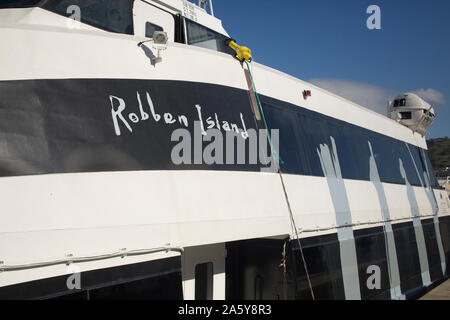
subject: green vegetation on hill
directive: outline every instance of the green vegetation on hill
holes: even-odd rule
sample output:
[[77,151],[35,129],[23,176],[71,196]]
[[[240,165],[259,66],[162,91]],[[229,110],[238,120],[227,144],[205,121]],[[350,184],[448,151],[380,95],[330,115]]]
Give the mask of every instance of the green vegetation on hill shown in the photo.
[[432,139],[427,140],[428,149],[429,157],[435,171],[436,176],[446,176],[450,175],[450,140],[448,137]]

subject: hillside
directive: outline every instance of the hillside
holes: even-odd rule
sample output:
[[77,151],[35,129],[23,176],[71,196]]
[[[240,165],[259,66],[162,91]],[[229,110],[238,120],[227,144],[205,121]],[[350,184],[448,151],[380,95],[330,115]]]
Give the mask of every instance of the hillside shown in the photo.
[[450,175],[450,140],[447,136],[443,138],[429,139],[427,142],[429,151],[429,157],[435,171],[436,176],[446,176]]

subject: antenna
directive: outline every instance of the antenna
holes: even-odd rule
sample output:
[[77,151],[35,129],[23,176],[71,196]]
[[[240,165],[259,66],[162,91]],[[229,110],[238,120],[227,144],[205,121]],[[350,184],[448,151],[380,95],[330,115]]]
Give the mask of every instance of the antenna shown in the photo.
[[[207,12],[208,0],[198,0],[198,7],[202,8],[203,9]],[[213,17],[214,15],[212,1],[213,0],[209,0],[209,3],[211,14]]]
[[442,110],[443,107],[441,106],[438,110],[435,115],[435,118],[437,118],[437,117]]

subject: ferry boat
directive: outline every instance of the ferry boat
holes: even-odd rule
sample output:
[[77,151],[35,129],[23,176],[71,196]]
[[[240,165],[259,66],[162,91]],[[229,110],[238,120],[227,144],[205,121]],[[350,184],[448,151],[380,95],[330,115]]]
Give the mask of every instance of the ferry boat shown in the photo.
[[387,106],[388,117],[372,111],[307,82],[251,61],[251,51],[232,39],[213,12],[212,3],[201,0],[198,5],[184,0],[8,0],[0,2],[0,299],[204,299],[407,299],[416,297],[448,277],[450,250],[450,206],[448,194],[438,186],[428,155],[424,135],[435,116],[431,106],[413,94],[402,94]]

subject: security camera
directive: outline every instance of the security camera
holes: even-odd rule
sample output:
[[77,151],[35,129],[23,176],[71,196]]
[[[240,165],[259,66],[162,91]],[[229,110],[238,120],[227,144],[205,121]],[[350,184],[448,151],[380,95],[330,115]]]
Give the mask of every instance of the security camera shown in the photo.
[[166,32],[162,31],[155,31],[153,35],[153,40],[154,44],[164,45],[167,44],[168,40],[168,36]]

